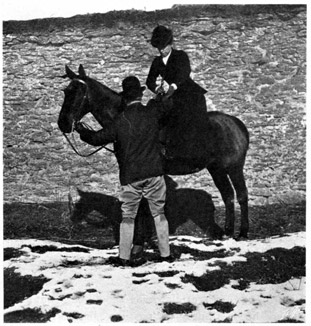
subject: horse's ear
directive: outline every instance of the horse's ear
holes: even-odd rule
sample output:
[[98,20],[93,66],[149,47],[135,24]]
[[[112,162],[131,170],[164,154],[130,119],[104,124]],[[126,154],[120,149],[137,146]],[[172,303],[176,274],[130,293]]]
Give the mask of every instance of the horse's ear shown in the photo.
[[71,79],[77,78],[77,75],[66,65],[65,64],[65,68],[67,76],[68,77]]
[[79,71],[78,69],[79,73],[79,77],[82,79],[86,78],[86,74],[84,69],[81,63],[79,66]]

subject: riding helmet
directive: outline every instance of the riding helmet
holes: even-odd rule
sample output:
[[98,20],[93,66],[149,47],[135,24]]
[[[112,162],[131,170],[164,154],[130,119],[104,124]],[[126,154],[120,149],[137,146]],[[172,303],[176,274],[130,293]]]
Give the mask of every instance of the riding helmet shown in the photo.
[[165,48],[168,44],[172,44],[173,40],[173,35],[172,30],[169,29],[164,26],[160,25],[158,25],[153,31],[151,41],[150,41],[152,46],[156,48],[161,49]]

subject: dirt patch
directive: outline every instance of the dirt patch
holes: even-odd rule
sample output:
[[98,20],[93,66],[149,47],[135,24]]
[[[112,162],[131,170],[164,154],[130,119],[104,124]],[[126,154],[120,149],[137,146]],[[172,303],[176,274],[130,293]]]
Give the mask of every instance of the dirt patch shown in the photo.
[[220,288],[227,284],[229,284],[231,280],[238,280],[240,286],[234,286],[234,288],[242,290],[246,289],[252,281],[258,284],[274,284],[286,282],[293,277],[300,277],[305,276],[306,270],[306,252],[305,248],[299,247],[295,247],[289,250],[281,248],[272,249],[264,253],[249,253],[245,255],[247,262],[237,262],[230,265],[223,265],[221,270],[214,271],[205,273],[202,277],[198,277],[191,275],[186,275],[181,279],[186,283],[190,282],[200,291],[212,291]]
[[[76,319],[79,319],[84,317],[84,315],[79,313],[63,313],[64,315],[70,318]],[[68,320],[70,323],[70,319]]]
[[112,316],[111,317],[111,322],[121,322],[123,320],[122,316],[118,315],[114,315]]
[[8,313],[4,315],[4,322],[7,323],[43,323],[47,322],[57,314],[60,313],[60,310],[55,308],[47,312],[43,313],[38,309],[31,309],[27,308],[27,309],[11,312],[13,313]]
[[234,309],[235,305],[234,305],[230,302],[217,301],[211,304],[205,303],[203,303],[203,304],[206,309],[214,309],[222,313],[228,313],[232,311]]
[[3,253],[4,257],[3,255],[4,262],[6,260],[8,260],[12,258],[17,258],[21,256],[22,254],[23,256],[23,252],[18,249],[12,248],[4,248]]
[[164,303],[163,312],[169,314],[186,314],[190,313],[195,310],[196,310],[196,306],[190,303],[177,304],[175,303]]
[[[78,247],[71,247],[65,248],[67,247],[61,247],[59,248],[55,246],[28,246],[31,250],[33,252],[41,254],[48,252],[58,251],[63,252],[80,252],[89,253],[89,249]],[[22,248],[24,247],[26,246],[22,246]]]
[[39,292],[40,292],[44,284],[50,280],[44,277],[40,276],[36,277],[29,275],[22,276],[21,274],[16,272],[14,268],[5,268],[4,271],[4,308],[7,308],[19,302],[21,302]]

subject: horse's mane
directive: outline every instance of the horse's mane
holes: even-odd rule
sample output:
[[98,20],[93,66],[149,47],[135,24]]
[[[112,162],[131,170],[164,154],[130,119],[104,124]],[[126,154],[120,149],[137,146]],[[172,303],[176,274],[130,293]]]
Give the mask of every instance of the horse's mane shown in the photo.
[[95,103],[97,103],[93,106],[92,113],[102,125],[108,121],[111,121],[117,118],[117,117],[124,109],[124,101],[121,95],[117,92],[111,89],[102,83],[90,77],[86,77],[85,81],[88,85],[90,89],[92,89],[93,96],[92,97]]
[[114,95],[121,96],[119,93],[113,90],[107,86],[100,82],[90,77],[87,77],[87,80],[91,81],[91,83],[95,85],[97,87],[101,88],[105,91],[108,91],[114,94]]

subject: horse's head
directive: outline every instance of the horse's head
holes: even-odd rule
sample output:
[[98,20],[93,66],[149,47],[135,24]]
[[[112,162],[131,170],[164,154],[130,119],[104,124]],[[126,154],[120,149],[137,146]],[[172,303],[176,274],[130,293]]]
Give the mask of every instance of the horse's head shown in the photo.
[[64,90],[65,95],[64,100],[59,116],[58,121],[58,125],[61,131],[65,133],[69,133],[73,131],[73,127],[75,122],[80,120],[88,111],[89,104],[87,99],[88,91],[88,87],[85,80],[86,76],[83,68],[80,64],[79,71],[79,75],[75,74],[66,64],[66,75],[62,77],[67,77],[71,79],[71,81],[68,86]]
[[116,115],[121,107],[122,99],[118,93],[111,90],[107,87],[96,81],[86,76],[86,74],[82,65],[79,66],[79,75],[75,74],[66,64],[66,74],[62,77],[67,77],[71,79],[70,83],[64,90],[65,96],[58,120],[58,126],[63,133],[71,133],[73,130],[75,122],[80,120],[90,111],[102,126],[105,124],[107,120],[113,119]]

